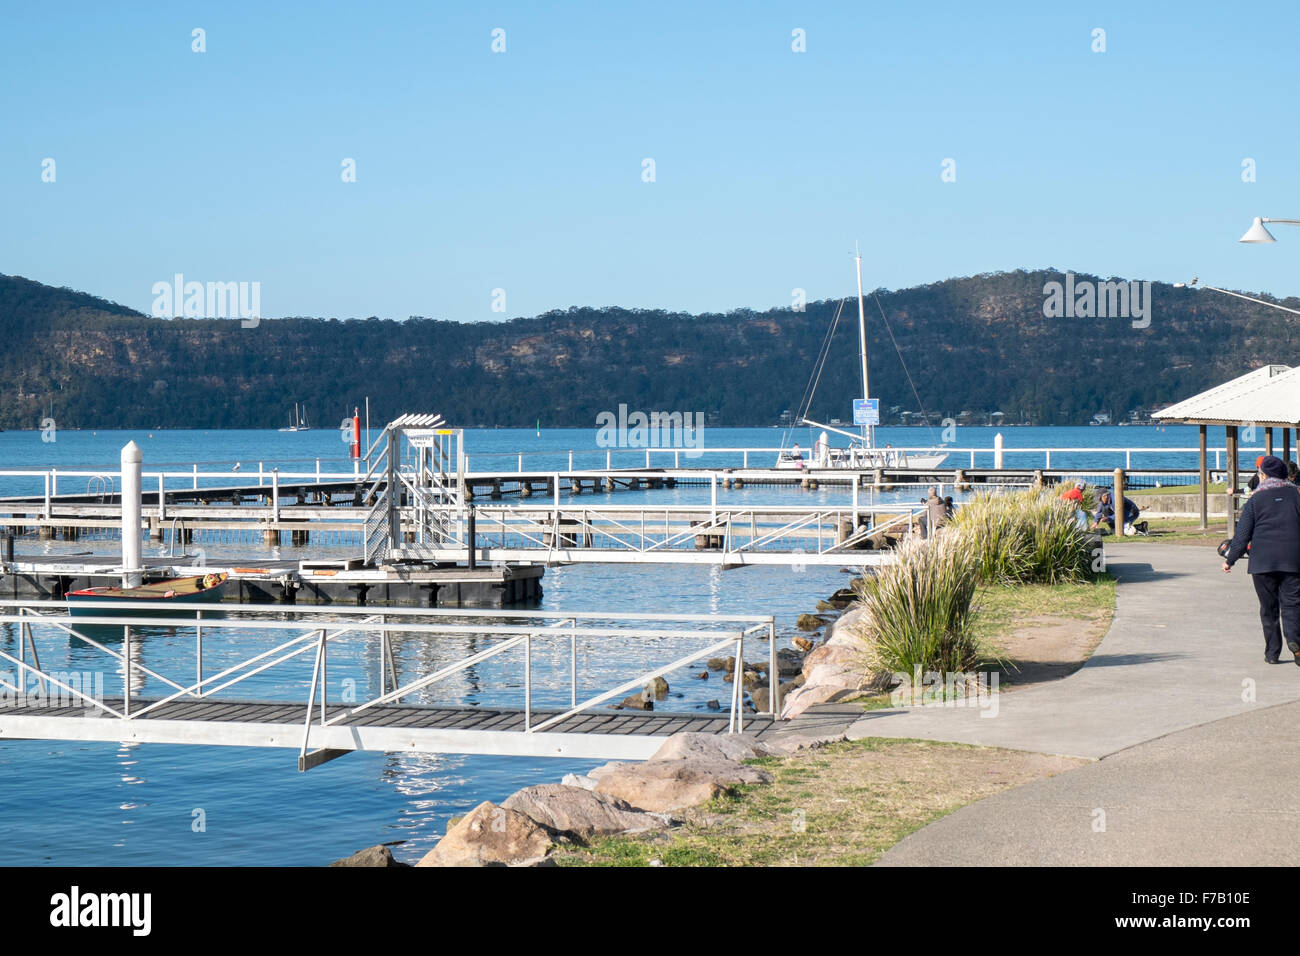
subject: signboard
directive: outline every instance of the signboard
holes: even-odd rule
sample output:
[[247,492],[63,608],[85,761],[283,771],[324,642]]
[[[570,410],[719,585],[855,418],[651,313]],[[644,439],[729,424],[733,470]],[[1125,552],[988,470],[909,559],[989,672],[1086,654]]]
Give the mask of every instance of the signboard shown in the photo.
[[409,441],[412,447],[421,448],[437,447],[439,444],[437,440],[440,436],[450,436],[455,434],[455,429],[404,429],[404,435]]
[[879,425],[879,399],[853,399],[853,424],[859,426],[870,426]]

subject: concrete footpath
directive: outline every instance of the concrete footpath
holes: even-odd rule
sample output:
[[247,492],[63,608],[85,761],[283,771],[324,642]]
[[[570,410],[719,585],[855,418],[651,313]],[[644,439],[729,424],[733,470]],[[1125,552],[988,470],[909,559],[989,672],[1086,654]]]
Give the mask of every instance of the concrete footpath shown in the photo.
[[1257,602],[1243,560],[1227,576],[1210,548],[1170,544],[1121,542],[1107,545],[1107,562],[1119,581],[1115,621],[1088,663],[1069,678],[1001,695],[996,716],[982,717],[979,708],[932,708],[873,712],[854,722],[849,739],[879,736],[933,739],[1103,759],[1071,771],[986,798],[911,834],[883,856],[878,865],[1094,864],[1099,865],[1300,864],[1300,842],[1293,839],[1300,812],[1294,796],[1300,787],[1300,670],[1284,647],[1280,665],[1265,665]]

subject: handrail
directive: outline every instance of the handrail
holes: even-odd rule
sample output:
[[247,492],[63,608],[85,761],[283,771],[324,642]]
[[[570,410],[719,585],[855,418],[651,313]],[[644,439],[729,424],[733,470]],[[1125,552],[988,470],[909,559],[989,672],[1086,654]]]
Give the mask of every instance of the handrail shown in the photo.
[[[670,673],[721,650],[733,649],[735,672],[729,732],[743,730],[741,665],[745,639],[767,637],[769,662],[775,661],[775,620],[769,615],[716,615],[661,612],[557,612],[456,609],[387,609],[380,615],[371,608],[294,608],[292,620],[253,618],[220,604],[191,605],[185,614],[163,616],[99,615],[73,616],[68,602],[25,602],[0,600],[0,624],[18,623],[27,637],[34,627],[50,627],[53,632],[83,642],[121,666],[123,704],[120,710],[85,695],[41,666],[33,636],[31,662],[0,649],[0,660],[16,663],[21,678],[15,686],[0,674],[0,686],[24,695],[29,675],[77,697],[120,720],[138,720],[176,699],[208,699],[245,680],[282,666],[315,649],[317,653],[308,693],[301,756],[305,756],[313,727],[337,726],[371,707],[391,704],[486,659],[524,649],[524,734],[540,733],[664,674]],[[380,640],[379,666],[386,668],[391,655],[388,645],[392,634],[433,637],[475,636],[499,639],[456,662],[439,664],[433,672],[415,675],[404,684],[390,687],[382,674],[377,695],[330,715],[325,698],[327,657],[330,644],[346,634]],[[648,649],[667,639],[699,640],[705,646],[647,669],[585,699],[578,700],[578,640],[636,640]],[[539,636],[570,641],[571,704],[534,724],[532,696],[533,646]],[[132,657],[130,634],[137,627],[195,631],[198,680],[177,681]],[[209,647],[227,634],[232,637],[250,630],[291,633],[268,649],[256,651],[210,675],[203,674],[204,639]],[[173,691],[136,709],[131,705],[139,677],[160,682]],[[128,638],[119,652],[82,631],[93,626],[122,627]],[[644,626],[653,621],[714,625],[682,628]],[[427,623],[429,617],[478,619],[478,623]],[[122,602],[126,611],[152,607],[150,601]],[[373,655],[362,652],[349,666],[367,666]],[[777,673],[769,663],[769,686],[776,691]],[[773,692],[767,709],[775,718],[777,694]],[[203,617],[205,610],[220,610],[230,616]]]

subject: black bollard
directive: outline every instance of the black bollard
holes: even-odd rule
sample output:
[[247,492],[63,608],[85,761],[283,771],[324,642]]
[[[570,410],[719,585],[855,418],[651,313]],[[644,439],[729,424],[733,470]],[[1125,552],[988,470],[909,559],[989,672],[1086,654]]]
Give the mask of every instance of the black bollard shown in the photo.
[[471,507],[468,513],[468,526],[467,533],[468,555],[468,566],[469,570],[476,570],[476,533],[475,528],[476,518],[475,509]]

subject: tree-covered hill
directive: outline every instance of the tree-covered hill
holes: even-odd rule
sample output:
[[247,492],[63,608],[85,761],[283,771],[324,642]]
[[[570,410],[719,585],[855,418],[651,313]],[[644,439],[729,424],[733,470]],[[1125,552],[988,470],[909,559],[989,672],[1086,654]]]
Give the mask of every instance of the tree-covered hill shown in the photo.
[[[505,322],[468,324],[420,318],[406,320],[281,318],[244,329],[238,319],[156,319],[83,293],[0,274],[0,428],[34,428],[50,407],[60,427],[273,427],[287,423],[294,402],[303,402],[314,425],[332,425],[369,395],[373,420],[381,421],[407,410],[439,411],[453,424],[592,426],[598,412],[619,408],[703,413],[716,425],[773,424],[784,409],[796,410],[841,300],[810,302],[802,313],[788,309],[692,315],[651,310],[573,308]],[[1044,284],[1064,278],[1058,271],[1017,271],[955,279],[867,296],[871,389],[882,405],[942,417],[1000,410],[1008,421],[1080,425],[1101,409],[1115,415],[1169,403],[1264,363],[1300,363],[1300,333],[1286,314],[1217,294],[1154,284],[1150,327],[1136,328],[1125,318],[1047,318]],[[811,413],[813,418],[849,420],[858,385],[856,298],[846,300]]]

